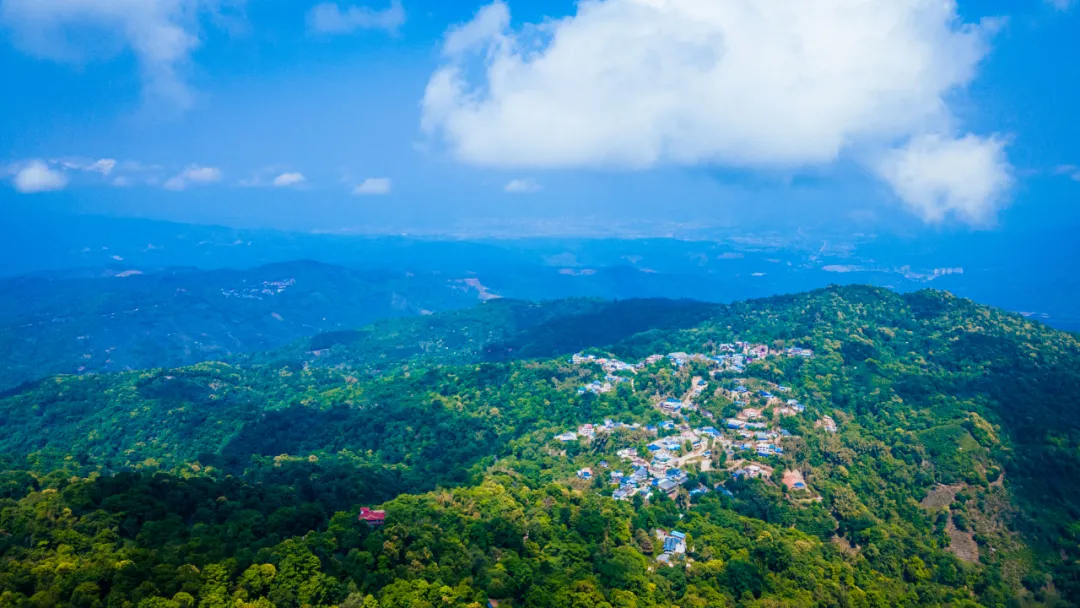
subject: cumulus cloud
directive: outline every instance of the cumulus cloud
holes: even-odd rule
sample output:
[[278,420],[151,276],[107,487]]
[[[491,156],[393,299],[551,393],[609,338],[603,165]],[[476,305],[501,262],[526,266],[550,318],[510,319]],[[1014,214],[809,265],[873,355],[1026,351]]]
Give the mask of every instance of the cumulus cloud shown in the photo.
[[16,168],[13,182],[15,189],[21,193],[34,193],[61,190],[67,186],[68,178],[62,171],[51,168],[46,162],[39,160],[33,160],[20,167]]
[[526,178],[522,179],[513,179],[504,186],[504,191],[508,193],[519,194],[529,194],[538,192],[542,190],[542,186],[538,182],[531,178]]
[[[104,183],[116,186],[130,186],[137,183],[136,175],[152,173],[160,171],[162,167],[155,165],[145,165],[136,161],[120,161],[110,158],[91,159],[75,157],[61,157],[47,160],[35,159],[18,162],[4,167],[0,165],[0,177],[14,177],[23,174],[22,183],[25,189],[16,184],[19,189],[28,192],[61,189],[73,184]],[[180,189],[186,185],[187,178],[180,174],[170,186]],[[197,181],[201,178],[206,179],[205,175],[194,172],[192,181]],[[148,176],[145,183],[156,183],[154,176]],[[91,173],[97,180],[86,178]]]
[[146,97],[166,100],[182,108],[190,106],[192,98],[182,74],[192,52],[199,46],[199,17],[206,13],[218,14],[227,5],[240,4],[243,0],[4,0],[0,5],[0,23],[11,29],[16,47],[37,57],[81,64],[93,59],[113,56],[129,48],[138,60]]
[[170,190],[178,191],[186,189],[190,185],[195,185],[215,183],[222,179],[222,172],[218,168],[193,165],[183,170],[182,172],[166,181],[163,187]]
[[635,169],[664,165],[711,165],[755,169],[815,167],[830,164],[845,153],[862,158],[924,133],[953,133],[958,125],[947,103],[949,94],[971,83],[999,22],[963,23],[953,0],[893,0],[886,2],[755,0],[582,0],[574,16],[513,29],[507,4],[498,0],[480,10],[472,21],[448,31],[443,44],[443,63],[430,78],[422,104],[422,128],[466,163],[506,167],[617,167]]
[[1060,11],[1065,11],[1069,9],[1073,4],[1073,0],[1044,0],[1049,4],[1056,9]]
[[387,194],[391,191],[392,185],[391,179],[387,178],[367,178],[353,189],[353,194],[358,195],[382,195]]
[[305,182],[306,180],[305,176],[298,172],[285,172],[273,179],[272,185],[278,188],[295,186]]
[[394,33],[406,22],[406,14],[400,0],[392,0],[390,6],[383,10],[375,10],[369,7],[357,6],[342,7],[335,3],[327,2],[313,7],[308,14],[308,24],[311,30],[323,34],[348,34],[360,29],[378,29]]
[[297,186],[306,183],[306,176],[299,172],[289,171],[283,171],[283,168],[279,166],[269,166],[261,169],[257,171],[248,178],[240,180],[237,185],[241,187],[266,187],[285,188]]
[[986,223],[1005,201],[1005,197],[1013,183],[1013,172],[1005,154],[1005,142],[997,138],[983,138],[973,135],[954,138],[931,134],[914,138],[904,146],[888,152],[877,166],[878,174],[891,185],[904,204],[927,222],[940,222],[951,214],[966,222],[977,224]]

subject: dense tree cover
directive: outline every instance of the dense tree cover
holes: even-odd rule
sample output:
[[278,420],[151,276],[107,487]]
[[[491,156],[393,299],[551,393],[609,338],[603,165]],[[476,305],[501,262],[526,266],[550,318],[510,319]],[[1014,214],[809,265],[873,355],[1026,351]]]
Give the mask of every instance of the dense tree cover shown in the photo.
[[318,332],[352,328],[382,319],[474,306],[478,297],[444,275],[356,271],[312,262],[291,262],[241,270],[216,270],[174,269],[156,272],[63,276],[37,276],[0,280],[0,293],[18,295],[0,299],[0,390],[57,373],[99,372],[186,365],[241,353],[273,349]]
[[[385,505],[389,521],[376,531],[355,521],[355,510],[333,513],[282,488],[208,479],[127,473],[87,479],[56,474],[31,480],[12,497],[0,500],[0,601],[6,606],[78,605],[103,606],[480,606],[490,597],[521,606],[676,606],[777,605],[768,598],[783,598],[787,605],[839,605],[862,606],[970,605],[974,591],[988,582],[944,552],[931,553],[930,560],[897,554],[891,571],[880,571],[867,558],[843,555],[834,545],[791,529],[740,516],[712,497],[682,517],[670,500],[639,507],[553,484],[532,487],[514,475],[494,474],[475,487],[398,497]],[[686,530],[694,561],[685,568],[655,567],[652,557],[660,551],[650,532],[660,526]]]
[[684,300],[640,299],[609,301],[581,298],[536,303],[506,299],[491,300],[481,306],[435,315],[381,321],[359,330],[322,333],[273,353],[252,355],[247,361],[261,364],[294,365],[300,361],[321,367],[336,367],[368,372],[384,370],[407,361],[426,364],[448,364],[472,362],[490,362],[549,357],[573,353],[586,348],[609,345],[646,331],[662,331],[692,327],[706,320],[721,309],[720,305]]
[[402,492],[430,489],[437,484],[464,483],[487,458],[498,456],[507,443],[524,436],[548,436],[565,425],[628,412],[651,413],[645,396],[622,393],[622,399],[597,400],[574,391],[592,373],[559,360],[406,370],[360,381],[344,372],[314,368],[240,368],[221,363],[205,363],[181,369],[51,379],[0,401],[0,424],[11,431],[0,437],[0,453],[35,454],[40,462],[61,463],[67,455],[107,472],[145,468],[202,472],[240,473],[249,468],[263,471],[306,462],[348,473],[354,498],[385,500]]
[[[1066,605],[1080,594],[1080,496],[1076,495],[1080,345],[1068,334],[934,291],[906,295],[856,286],[710,308],[707,320],[689,303],[634,302],[607,309],[587,300],[562,303],[566,312],[546,318],[526,303],[489,304],[449,322],[438,315],[393,337],[368,336],[326,347],[339,352],[328,366],[280,354],[240,366],[210,363],[183,369],[50,379],[0,399],[0,452],[13,455],[0,478],[0,605],[190,605],[215,604],[394,606],[467,605],[493,598],[534,606],[1017,605],[1021,602]],[[578,394],[576,389],[600,370],[542,357],[593,343],[627,360],[674,351],[705,352],[733,338],[814,348],[815,358],[772,358],[749,366],[747,377],[786,383],[809,410],[782,423],[793,434],[771,480],[732,480],[724,470],[694,473],[687,485],[724,483],[731,494],[615,503],[603,483],[579,482],[572,471],[648,441],[644,433],[627,431],[587,444],[558,445],[552,434],[606,417],[645,423],[661,419],[650,404],[659,397],[683,394],[703,368],[656,363],[608,395]],[[654,529],[673,527],[690,534],[690,563],[672,568],[657,565]],[[386,528],[371,532],[354,522],[357,505],[384,502],[390,517]],[[791,495],[778,481],[785,467],[803,470],[814,496]],[[385,355],[423,334],[446,349]],[[701,407],[715,416],[731,415],[732,402],[715,395]],[[826,413],[840,424],[834,435],[813,425]],[[501,335],[485,314],[518,324]],[[515,344],[497,351],[497,362],[483,362],[491,344]],[[660,321],[634,320],[656,312]],[[688,422],[707,424],[699,412]]]
[[[126,468],[214,467],[232,472],[242,472],[252,455],[265,456],[325,454],[384,469],[383,473],[413,480],[396,491],[416,490],[417,484],[465,480],[464,470],[512,436],[547,406],[555,419],[573,415],[572,401],[566,391],[558,391],[549,372],[560,373],[556,367],[525,366],[505,367],[488,365],[451,371],[406,372],[361,383],[348,376],[314,368],[295,371],[265,368],[241,369],[218,363],[206,363],[178,370],[128,373],[114,376],[83,376],[52,380],[5,400],[0,421],[11,432],[0,438],[0,450],[7,453],[69,454],[110,471]],[[566,367],[562,374],[578,373]]]

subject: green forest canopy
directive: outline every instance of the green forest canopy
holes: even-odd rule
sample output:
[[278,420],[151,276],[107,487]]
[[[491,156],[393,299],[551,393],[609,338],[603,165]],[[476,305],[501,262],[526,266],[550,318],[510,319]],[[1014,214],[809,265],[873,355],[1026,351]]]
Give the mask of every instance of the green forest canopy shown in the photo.
[[[1068,605],[1080,595],[1079,453],[1080,346],[1074,336],[936,291],[899,295],[877,288],[846,287],[721,306],[659,301],[530,303],[492,303],[460,313],[398,320],[231,364],[205,363],[185,368],[49,378],[0,398],[0,453],[7,455],[0,483],[0,606],[84,605],[89,606],[469,606],[497,598],[515,606],[1024,605]],[[675,351],[710,353],[719,343],[736,340],[814,348],[814,358],[772,358],[749,366],[747,377],[786,384],[807,404],[807,415],[784,423],[794,437],[774,468],[802,469],[821,502],[798,500],[773,480],[732,480],[724,470],[696,473],[692,482],[729,489],[692,498],[614,501],[606,489],[575,480],[574,469],[613,457],[614,444],[557,445],[552,434],[607,417],[649,424],[662,419],[651,403],[686,390],[698,369],[675,369],[662,361],[613,393],[581,396],[576,389],[597,374],[563,355],[594,346],[628,361]],[[657,529],[686,531],[689,560],[672,567],[658,565]],[[359,506],[384,505],[388,524],[373,531],[355,520]],[[978,547],[976,561],[965,561],[954,544],[967,537]],[[814,428],[813,420],[827,414],[841,423],[836,435]],[[702,410],[724,416],[732,404],[715,397]],[[946,496],[944,505],[919,505],[933,492]]]

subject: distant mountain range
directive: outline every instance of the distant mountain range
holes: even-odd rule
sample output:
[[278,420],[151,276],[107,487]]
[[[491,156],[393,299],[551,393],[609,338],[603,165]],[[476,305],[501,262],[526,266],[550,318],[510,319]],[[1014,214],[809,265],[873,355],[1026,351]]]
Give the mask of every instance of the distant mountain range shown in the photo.
[[559,237],[465,240],[362,235],[303,234],[85,216],[57,215],[54,222],[11,221],[0,230],[0,278],[0,310],[0,389],[55,373],[81,373],[182,365],[256,351],[272,350],[318,333],[348,330],[379,320],[468,307],[497,296],[532,301],[577,297],[612,299],[663,298],[724,302],[809,290],[832,284],[869,284],[906,292],[931,286],[1006,309],[1071,332],[1080,330],[1080,277],[1068,234],[1031,235],[1039,247],[1022,247],[989,233],[907,240],[869,235],[751,234],[730,230],[695,235],[696,239]]
[[974,232],[923,231],[919,236],[880,235],[807,229],[763,232],[727,227],[634,226],[633,231],[619,230],[617,220],[607,232],[561,235],[557,225],[538,233],[523,225],[509,231],[471,230],[417,236],[400,231],[359,234],[298,233],[56,213],[5,208],[0,226],[0,278],[33,275],[72,277],[73,267],[90,276],[137,271],[147,274],[179,268],[244,269],[299,260],[314,260],[362,272],[394,276],[440,274],[450,278],[477,278],[494,294],[532,300],[576,296],[611,298],[670,297],[726,302],[818,288],[832,284],[870,284],[907,292],[929,286],[1026,315],[1066,330],[1080,331],[1080,257],[1075,255],[1074,228],[1059,225],[1036,233],[1018,230]]
[[[868,266],[827,264],[803,251],[773,250],[732,251],[727,244],[662,240],[569,242],[555,241],[486,244],[378,239],[358,242],[367,254],[354,253],[356,268],[308,261],[275,263],[247,269],[164,268],[130,263],[50,271],[0,281],[0,314],[0,390],[48,375],[143,369],[225,359],[241,353],[272,350],[317,333],[350,330],[380,320],[470,307],[499,296],[531,301],[573,297],[613,299],[664,298],[725,302],[835,284],[874,284],[904,291],[922,288],[931,278],[933,287],[961,294],[974,292],[990,303],[1000,299],[1025,316],[1072,331],[1080,327],[1067,298],[1077,279],[1060,279],[1062,293],[1023,289],[1024,275],[1009,274],[993,285],[983,274],[956,269],[917,271],[906,268],[876,270]],[[1035,301],[1066,313],[1046,313],[1047,308],[1019,306]]]
[[224,359],[238,353],[275,348],[302,337],[333,330],[354,328],[380,319],[417,315],[472,305],[478,301],[477,290],[445,276],[365,273],[309,261],[264,266],[249,270],[172,270],[143,274],[137,271],[78,272],[0,280],[0,292],[19,296],[0,299],[0,388],[50,375],[177,366],[213,359]]

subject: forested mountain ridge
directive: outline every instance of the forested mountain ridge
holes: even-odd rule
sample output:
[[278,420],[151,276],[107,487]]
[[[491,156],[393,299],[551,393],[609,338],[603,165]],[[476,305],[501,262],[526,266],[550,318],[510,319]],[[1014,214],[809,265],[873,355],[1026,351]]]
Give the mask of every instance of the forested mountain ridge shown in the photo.
[[[381,324],[393,337],[370,328],[237,365],[206,363],[187,368],[48,379],[0,398],[0,453],[10,455],[0,486],[0,603],[7,605],[216,605],[467,606],[498,598],[515,606],[1070,605],[1080,589],[1077,495],[1080,346],[1073,336],[936,291],[901,295],[877,288],[844,287],[701,309],[690,303],[572,301],[548,317],[528,303],[493,302],[466,312]],[[781,386],[807,410],[796,416],[775,415],[784,451],[760,460],[774,473],[747,480],[717,454],[711,469],[694,469],[673,500],[654,490],[652,500],[613,501],[603,463],[618,467],[617,449],[646,450],[650,427],[671,420],[701,429],[739,411],[730,389],[742,381],[758,392]],[[598,395],[581,388],[606,377],[595,364],[551,357],[583,348],[630,363],[677,351],[712,357],[738,339],[765,346],[771,354],[736,371],[718,372],[707,359],[654,359]],[[556,441],[554,435],[608,418],[637,425],[589,440]],[[664,567],[658,529],[686,532],[686,560]],[[385,502],[388,524],[373,531],[355,522],[357,506]],[[708,378],[692,409],[674,418],[657,407],[662,399],[687,399]],[[800,472],[808,489],[790,489],[784,471]],[[519,329],[503,333],[488,331],[515,315]],[[783,356],[791,347],[812,349],[813,357]],[[653,327],[639,319],[650,311],[661,319]],[[457,331],[467,340],[437,342]]]
[[587,348],[610,345],[643,332],[681,329],[698,325],[723,309],[722,305],[688,300],[638,299],[611,301],[592,298],[579,298],[538,302],[504,299],[491,300],[482,305],[436,315],[382,320],[362,329],[321,333],[277,351],[255,354],[242,360],[264,365],[304,363],[326,368],[331,367],[374,373],[384,367],[413,362],[427,365],[473,362],[494,362],[565,355]]
[[289,262],[242,270],[169,269],[144,273],[134,270],[56,274],[0,280],[0,292],[17,295],[0,301],[0,390],[57,373],[73,374],[188,365],[202,361],[226,358],[235,354],[277,348],[299,338],[325,331],[352,328],[378,320],[471,306],[477,302],[477,293],[455,277],[382,272],[361,272],[314,262]]

